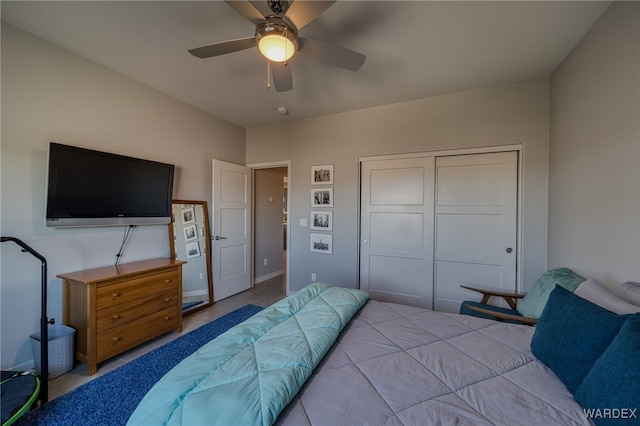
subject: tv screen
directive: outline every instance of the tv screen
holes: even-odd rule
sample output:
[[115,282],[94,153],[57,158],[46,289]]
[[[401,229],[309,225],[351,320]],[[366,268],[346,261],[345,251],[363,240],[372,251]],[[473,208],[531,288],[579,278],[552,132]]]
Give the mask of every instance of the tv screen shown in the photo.
[[168,224],[171,219],[171,212],[174,170],[174,165],[65,145],[51,142],[49,146],[46,215],[46,227],[135,225]]

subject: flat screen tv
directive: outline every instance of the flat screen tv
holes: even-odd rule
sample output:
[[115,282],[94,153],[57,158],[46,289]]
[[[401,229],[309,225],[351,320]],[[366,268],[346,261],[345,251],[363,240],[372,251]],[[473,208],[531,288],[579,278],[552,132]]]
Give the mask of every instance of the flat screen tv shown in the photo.
[[174,165],[98,151],[51,142],[49,145],[46,211],[46,227],[64,227],[169,224],[171,217]]

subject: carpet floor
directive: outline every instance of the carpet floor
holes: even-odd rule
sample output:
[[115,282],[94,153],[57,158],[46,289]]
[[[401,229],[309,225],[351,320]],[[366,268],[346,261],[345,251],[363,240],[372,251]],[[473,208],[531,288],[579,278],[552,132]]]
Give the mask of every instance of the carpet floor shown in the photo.
[[129,417],[152,386],[173,367],[206,343],[235,325],[247,319],[263,309],[254,305],[246,305],[160,347],[96,379],[81,386],[70,392],[50,401],[39,408],[29,411],[17,421],[14,425],[71,426],[79,425],[86,426],[108,426],[125,425]]

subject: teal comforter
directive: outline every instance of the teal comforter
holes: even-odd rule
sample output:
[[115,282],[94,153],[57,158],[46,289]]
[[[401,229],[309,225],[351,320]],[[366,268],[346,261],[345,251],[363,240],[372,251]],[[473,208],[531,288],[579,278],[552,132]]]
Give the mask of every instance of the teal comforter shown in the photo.
[[368,294],[358,290],[341,288],[322,283],[315,283],[267,308],[208,343],[180,363],[158,381],[140,403],[128,421],[128,425],[270,425],[276,420],[280,412],[292,399],[332,345],[342,329],[369,298]]

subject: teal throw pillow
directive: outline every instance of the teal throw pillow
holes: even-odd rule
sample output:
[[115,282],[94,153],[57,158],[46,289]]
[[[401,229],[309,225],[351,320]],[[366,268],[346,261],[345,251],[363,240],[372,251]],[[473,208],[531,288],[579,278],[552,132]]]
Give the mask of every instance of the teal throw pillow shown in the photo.
[[522,316],[535,318],[539,318],[547,302],[549,295],[557,284],[569,291],[573,292],[585,279],[578,275],[568,268],[557,268],[548,271],[540,276],[526,296],[519,301],[517,305],[517,310]]
[[531,351],[536,357],[550,368],[573,394],[596,361],[607,348],[617,334],[623,324],[631,315],[618,315],[586,300],[557,285],[551,293],[546,306],[538,321],[531,343]]
[[595,363],[576,391],[575,396],[576,401],[582,405],[587,416],[597,424],[616,425],[628,425],[640,423],[640,314],[635,314],[626,320],[619,332],[610,345]]

